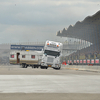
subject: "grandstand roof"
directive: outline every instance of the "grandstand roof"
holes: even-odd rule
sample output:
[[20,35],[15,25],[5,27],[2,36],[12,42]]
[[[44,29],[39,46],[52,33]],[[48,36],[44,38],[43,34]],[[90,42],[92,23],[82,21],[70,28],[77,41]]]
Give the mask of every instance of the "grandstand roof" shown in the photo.
[[88,41],[94,43],[95,43],[95,39],[98,38],[100,38],[100,11],[98,11],[98,12],[91,16],[87,16],[81,23],[80,21],[76,22],[76,24],[74,26],[70,25],[66,30],[65,27],[62,31],[58,31],[57,34],[57,36],[66,37],[76,38]]

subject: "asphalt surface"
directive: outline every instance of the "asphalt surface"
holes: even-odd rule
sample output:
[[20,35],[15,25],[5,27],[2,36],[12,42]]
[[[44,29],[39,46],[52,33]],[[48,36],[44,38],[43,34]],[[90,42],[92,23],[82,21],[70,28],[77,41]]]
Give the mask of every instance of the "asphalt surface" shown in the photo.
[[11,66],[13,65],[7,66],[1,65],[0,68],[0,100],[39,100],[61,100],[100,100],[100,73],[94,72],[81,71],[73,70],[69,70],[64,67],[61,68],[61,70],[55,70],[51,68],[45,69],[32,69],[31,67],[27,68],[20,68],[20,66],[15,66],[17,65]]

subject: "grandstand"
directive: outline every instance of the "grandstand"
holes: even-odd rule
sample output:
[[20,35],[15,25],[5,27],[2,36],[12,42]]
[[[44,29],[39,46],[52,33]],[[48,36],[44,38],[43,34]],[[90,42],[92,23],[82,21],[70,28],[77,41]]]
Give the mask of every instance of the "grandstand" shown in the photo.
[[[80,39],[80,43],[83,44],[82,41],[86,41],[83,43],[86,45],[89,43],[90,43],[90,45],[80,48],[80,46],[77,47],[81,49],[78,49],[77,48],[77,52],[74,52],[67,56],[66,58],[67,62],[69,60],[85,60],[89,59],[91,61],[93,58],[95,62],[95,60],[100,60],[100,11],[98,11],[98,12],[91,16],[86,17],[83,21],[79,22],[81,21],[76,22],[76,24],[74,26],[70,25],[66,30],[65,27],[62,31],[58,31],[57,34],[57,36],[64,37],[75,38]],[[98,63],[99,65],[100,63],[100,62]]]

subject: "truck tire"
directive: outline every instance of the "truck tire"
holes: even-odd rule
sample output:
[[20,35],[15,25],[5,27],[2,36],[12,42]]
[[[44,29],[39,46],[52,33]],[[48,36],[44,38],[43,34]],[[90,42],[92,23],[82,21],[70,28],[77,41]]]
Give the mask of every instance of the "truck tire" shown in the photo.
[[39,67],[42,69],[47,69],[49,67],[44,66]]
[[39,67],[42,69],[44,69],[44,66]]
[[61,64],[59,64],[59,66],[58,70],[62,69],[61,68]]
[[60,70],[61,69],[61,65],[60,63],[58,68],[53,68],[56,70]]
[[58,69],[59,71],[61,67],[59,67]]

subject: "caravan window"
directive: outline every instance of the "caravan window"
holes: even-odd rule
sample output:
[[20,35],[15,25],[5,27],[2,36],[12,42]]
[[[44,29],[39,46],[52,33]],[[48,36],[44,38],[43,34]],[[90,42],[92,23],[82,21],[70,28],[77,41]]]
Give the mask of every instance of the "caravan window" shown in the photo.
[[22,55],[22,58],[25,58],[25,55]]
[[11,58],[14,58],[14,55],[12,53]]
[[31,59],[32,57],[34,60],[35,56],[36,55],[31,55]]

